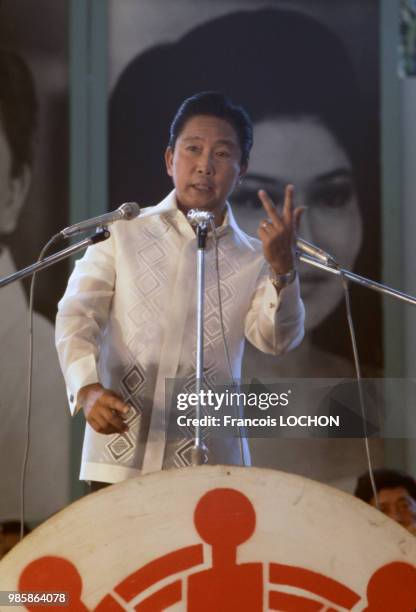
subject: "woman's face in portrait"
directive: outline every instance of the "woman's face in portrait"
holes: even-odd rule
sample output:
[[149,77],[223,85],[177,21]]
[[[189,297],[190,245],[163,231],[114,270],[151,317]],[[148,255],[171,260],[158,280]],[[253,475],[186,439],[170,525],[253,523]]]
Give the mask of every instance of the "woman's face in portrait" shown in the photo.
[[[332,134],[322,123],[311,117],[299,118],[286,118],[265,120],[254,124],[254,144],[250,158],[248,171],[242,184],[234,193],[231,199],[237,221],[243,230],[256,237],[259,220],[266,216],[257,194],[258,188],[266,189],[276,205],[283,203],[285,185],[293,184],[295,188],[295,205],[308,207],[303,214],[298,235],[334,256],[343,267],[351,270],[359,252],[362,240],[362,221],[358,205],[355,182],[351,162]],[[342,285],[338,276],[300,262],[301,293],[305,304],[307,330],[311,330],[321,323],[336,307],[343,295]]]

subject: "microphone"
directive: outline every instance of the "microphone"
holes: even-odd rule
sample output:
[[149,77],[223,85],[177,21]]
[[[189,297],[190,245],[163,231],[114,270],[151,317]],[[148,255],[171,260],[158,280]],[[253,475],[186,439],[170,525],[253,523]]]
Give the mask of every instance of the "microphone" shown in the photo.
[[297,238],[296,243],[296,247],[299,252],[307,255],[323,263],[328,266],[333,267],[338,267],[336,260],[329,254],[324,251],[318,247],[300,238]]
[[68,238],[77,234],[83,232],[99,227],[105,226],[120,220],[131,220],[137,217],[140,213],[140,206],[135,202],[128,202],[123,204],[114,211],[107,213],[98,216],[72,225],[62,230],[59,234],[65,238]]
[[204,211],[197,209],[190,209],[187,214],[187,218],[191,224],[191,225],[196,226],[202,224],[209,224],[210,221],[214,219],[214,214],[208,211]]
[[[297,238],[296,245],[298,252],[303,253],[331,267],[338,267],[336,260],[328,253],[316,246],[300,238]],[[187,217],[192,226],[197,226],[203,224],[208,225],[211,219],[214,219],[214,214],[210,212],[197,209],[192,209],[187,213]]]

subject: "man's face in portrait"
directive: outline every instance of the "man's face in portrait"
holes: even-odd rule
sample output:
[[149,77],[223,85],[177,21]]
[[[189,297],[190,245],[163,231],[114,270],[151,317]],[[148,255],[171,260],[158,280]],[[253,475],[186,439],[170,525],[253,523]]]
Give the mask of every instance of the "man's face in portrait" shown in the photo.
[[186,122],[176,141],[174,148],[168,147],[165,156],[167,172],[173,179],[179,206],[186,210],[197,208],[217,212],[222,211],[226,201],[240,178],[245,173],[246,165],[241,163],[241,149],[236,131],[228,121],[210,115],[199,115],[191,118]]
[[12,233],[15,229],[17,224],[19,213],[24,202],[29,188],[31,174],[29,169],[26,165],[17,176],[13,176],[13,162],[10,148],[3,126],[0,119],[0,236]]

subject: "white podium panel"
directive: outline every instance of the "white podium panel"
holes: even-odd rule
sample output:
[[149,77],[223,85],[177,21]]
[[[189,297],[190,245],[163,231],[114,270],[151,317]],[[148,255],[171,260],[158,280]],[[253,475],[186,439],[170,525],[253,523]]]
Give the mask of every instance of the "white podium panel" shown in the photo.
[[[250,468],[207,466],[158,473],[124,482],[86,497],[56,515],[28,536],[0,562],[0,591],[19,591],[23,599],[33,598],[14,610],[94,611],[99,612],[122,611],[257,612],[272,610],[303,612],[321,611],[414,612],[416,608],[416,538],[378,511],[347,494],[301,477],[275,471]],[[67,593],[71,601],[65,605],[40,606],[41,593]],[[0,610],[9,610],[3,592]]]

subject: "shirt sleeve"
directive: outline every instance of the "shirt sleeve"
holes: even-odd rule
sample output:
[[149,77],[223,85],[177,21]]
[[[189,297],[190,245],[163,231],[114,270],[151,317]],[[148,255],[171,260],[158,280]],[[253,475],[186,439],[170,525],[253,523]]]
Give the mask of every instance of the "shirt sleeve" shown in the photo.
[[58,305],[58,311],[56,320],[55,335],[56,346],[61,367],[66,383],[69,403],[72,415],[77,412],[76,400],[79,389],[88,384],[99,382],[97,366],[100,349],[101,334],[107,323],[115,284],[115,269],[113,248],[113,240],[111,236],[106,242],[89,247],[83,258],[77,261],[64,295]]
[[279,355],[294,348],[300,344],[304,335],[304,321],[305,315],[303,303],[300,297],[300,289],[298,275],[291,284],[279,291],[274,286],[269,279],[268,274],[264,272],[261,277],[245,320],[245,336],[256,348],[268,354]]

